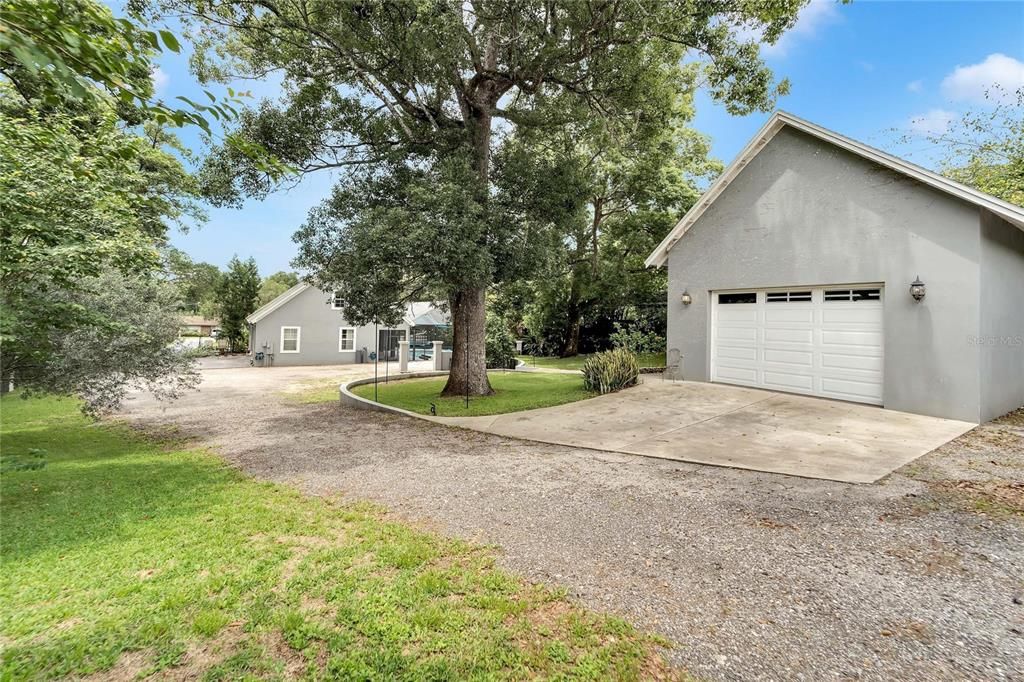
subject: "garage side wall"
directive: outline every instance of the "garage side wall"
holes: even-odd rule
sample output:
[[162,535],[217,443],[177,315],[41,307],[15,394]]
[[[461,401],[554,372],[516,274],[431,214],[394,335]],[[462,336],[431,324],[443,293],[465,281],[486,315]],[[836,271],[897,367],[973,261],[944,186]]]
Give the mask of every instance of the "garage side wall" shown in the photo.
[[[980,242],[978,209],[789,127],[782,129],[750,163],[669,252],[668,347],[682,352],[686,379],[708,380],[710,375],[709,331],[711,291],[724,289],[884,283],[884,404],[886,408],[978,422],[981,412],[979,388],[979,348],[967,338],[979,328],[979,274]],[[915,304],[907,290],[918,274],[928,285],[925,301]],[[685,308],[679,301],[684,289],[692,295],[693,303]]]
[[992,419],[1024,405],[1024,231],[984,210],[981,216],[982,265],[980,295],[981,317],[980,333],[976,340],[979,345],[981,368],[982,420]]
[[[295,297],[254,325],[250,348],[256,352],[266,352],[263,344],[268,344],[274,355],[274,366],[351,364],[356,361],[356,352],[339,352],[339,328],[351,326],[343,318],[340,311],[331,309],[329,295],[313,287],[309,287]],[[281,326],[301,326],[299,353],[281,353]],[[372,351],[375,347],[373,324],[357,328],[355,343],[356,349],[366,348]]]

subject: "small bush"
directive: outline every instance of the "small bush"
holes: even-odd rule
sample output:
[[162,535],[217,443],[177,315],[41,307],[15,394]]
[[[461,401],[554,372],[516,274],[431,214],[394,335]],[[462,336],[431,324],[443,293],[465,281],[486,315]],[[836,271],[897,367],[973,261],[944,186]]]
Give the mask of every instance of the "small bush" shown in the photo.
[[515,339],[499,317],[492,315],[488,315],[486,321],[485,353],[487,369],[511,369],[516,367],[515,354]]
[[586,358],[582,368],[585,386],[589,390],[598,392],[602,394],[613,392],[636,384],[640,373],[638,360],[635,354],[625,349],[615,349],[610,351],[599,353]]
[[637,323],[625,325],[615,321],[614,326],[615,331],[609,336],[614,348],[622,348],[638,354],[664,352],[666,343],[665,337],[657,333],[647,323]]

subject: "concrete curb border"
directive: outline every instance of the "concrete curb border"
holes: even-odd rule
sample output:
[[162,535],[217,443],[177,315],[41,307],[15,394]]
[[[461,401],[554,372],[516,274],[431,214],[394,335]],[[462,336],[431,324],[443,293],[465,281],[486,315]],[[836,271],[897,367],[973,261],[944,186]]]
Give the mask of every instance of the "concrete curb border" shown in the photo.
[[[358,386],[376,383],[383,383],[380,378],[368,377],[369,378],[356,379],[339,385],[339,401],[342,406],[346,405],[359,409],[396,413],[415,418],[442,424],[453,426],[448,420],[461,418],[459,417],[437,417],[414,412],[366,399],[352,393],[351,389]],[[448,375],[449,371],[432,371],[401,374],[390,377],[389,382],[444,376]],[[516,370],[488,369],[487,373],[511,372]]]
[[[380,378],[368,377],[369,378],[356,379],[339,385],[339,400],[341,405],[346,405],[361,409],[385,412],[392,412],[430,421],[434,421],[430,416],[416,413],[363,398],[352,393],[351,389],[358,386],[383,382]],[[432,371],[430,372],[422,372],[402,374],[389,378],[388,382],[422,378],[428,378],[448,375],[448,371]]]

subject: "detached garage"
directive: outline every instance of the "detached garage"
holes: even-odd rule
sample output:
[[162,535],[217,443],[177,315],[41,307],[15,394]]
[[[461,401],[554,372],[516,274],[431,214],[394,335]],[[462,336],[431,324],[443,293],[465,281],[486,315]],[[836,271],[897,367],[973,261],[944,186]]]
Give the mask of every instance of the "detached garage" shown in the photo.
[[682,356],[677,371],[684,379],[720,382],[878,405],[899,410],[980,423],[1024,405],[1024,210],[786,113],[778,112],[649,257],[648,265],[669,267],[668,354]]

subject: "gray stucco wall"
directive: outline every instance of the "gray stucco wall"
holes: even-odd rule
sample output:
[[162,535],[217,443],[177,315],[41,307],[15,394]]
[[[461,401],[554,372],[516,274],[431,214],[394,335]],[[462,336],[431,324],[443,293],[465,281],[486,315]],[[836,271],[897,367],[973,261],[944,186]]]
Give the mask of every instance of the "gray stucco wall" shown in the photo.
[[[785,127],[752,161],[669,252],[668,348],[682,351],[685,379],[708,380],[710,374],[709,331],[711,290],[863,283],[884,283],[884,404],[887,408],[978,422],[983,412],[979,384],[980,348],[968,338],[979,326],[979,264],[982,251],[977,208],[795,130]],[[916,304],[908,294],[909,283],[918,275],[927,283],[927,297]],[[678,301],[684,288],[694,297],[688,308]]]
[[979,345],[982,392],[981,419],[986,420],[1000,416],[1024,404],[1024,231],[986,211],[981,212],[981,234],[982,260],[980,292],[981,308],[980,328],[976,341]]
[[[264,351],[264,344],[268,343],[274,354],[274,366],[350,364],[356,361],[356,352],[339,352],[339,328],[352,326],[345,321],[340,311],[331,309],[330,295],[313,287],[309,287],[253,326],[250,346],[256,352]],[[282,326],[301,326],[300,349],[298,353],[280,353],[281,331]],[[376,345],[373,325],[366,325],[356,329],[355,348],[373,351]]]

